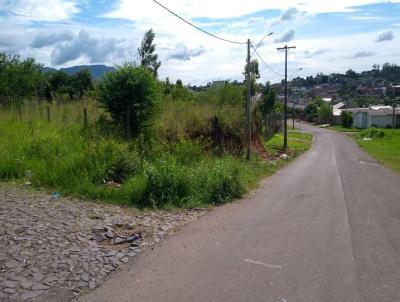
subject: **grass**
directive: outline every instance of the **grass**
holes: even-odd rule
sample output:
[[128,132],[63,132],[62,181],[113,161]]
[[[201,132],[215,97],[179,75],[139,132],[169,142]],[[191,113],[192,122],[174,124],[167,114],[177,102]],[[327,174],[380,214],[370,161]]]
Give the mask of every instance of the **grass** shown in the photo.
[[[207,126],[201,122],[213,114],[209,106],[198,107],[188,104],[195,112],[177,115],[177,111],[187,111],[183,104],[178,104],[175,109],[170,106],[163,111],[159,120],[148,134],[132,141],[127,141],[116,133],[104,129],[105,125],[96,121],[104,113],[93,103],[77,103],[72,104],[51,105],[52,121],[48,122],[46,116],[47,104],[40,104],[19,112],[2,109],[0,113],[0,180],[7,181],[30,182],[34,188],[44,188],[50,192],[58,192],[76,197],[134,206],[140,208],[189,208],[221,204],[238,198],[251,189],[256,187],[260,179],[273,173],[287,162],[283,160],[267,162],[256,156],[250,161],[227,154],[220,156],[215,155],[213,150],[208,150],[209,140],[192,140],[184,136],[194,119],[198,119],[200,125]],[[310,146],[311,136],[290,131],[289,146],[295,156]],[[276,153],[281,146],[280,137],[276,136],[265,145]],[[174,124],[178,130],[173,134],[174,140],[161,139],[166,128],[173,132]],[[83,128],[83,107],[88,108],[89,116],[89,127]],[[234,110],[233,114],[239,117],[238,112]]]
[[[296,156],[308,150],[311,146],[313,135],[308,133],[300,132],[293,130],[288,130],[288,153],[291,155]],[[284,140],[283,134],[279,133],[274,135],[271,139],[264,143],[265,146],[268,151],[273,153],[277,153],[281,152]]]
[[356,133],[360,132],[360,129],[352,127],[353,128],[346,128],[342,126],[337,125],[335,126],[324,127],[327,129],[336,131],[341,132],[347,132],[351,133],[352,132]]
[[[353,137],[359,146],[363,149],[369,154],[382,163],[386,166],[400,173],[400,129],[384,129],[372,128],[361,131],[357,136]],[[369,137],[372,140],[368,140]]]

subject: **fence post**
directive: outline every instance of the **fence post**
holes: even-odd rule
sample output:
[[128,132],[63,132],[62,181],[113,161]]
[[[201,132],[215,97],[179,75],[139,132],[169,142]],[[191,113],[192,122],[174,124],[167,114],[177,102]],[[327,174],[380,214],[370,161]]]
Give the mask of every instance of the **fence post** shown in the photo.
[[87,129],[88,123],[87,109],[85,108],[83,109],[84,121],[84,129]]
[[131,129],[132,131],[131,126],[131,109],[132,108],[128,107],[126,109],[126,132],[128,139],[131,139],[132,136]]
[[47,118],[48,122],[51,122],[50,107],[51,106],[47,106]]

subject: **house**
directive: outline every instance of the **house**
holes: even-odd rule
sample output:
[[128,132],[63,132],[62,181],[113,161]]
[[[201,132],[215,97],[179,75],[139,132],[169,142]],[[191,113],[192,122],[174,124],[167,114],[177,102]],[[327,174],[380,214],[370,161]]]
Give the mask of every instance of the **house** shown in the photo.
[[[392,127],[393,121],[393,107],[389,106],[372,106],[368,108],[360,108],[348,109],[347,111],[351,112],[353,116],[353,126],[357,128],[368,128],[373,126],[386,128],[387,127]],[[400,127],[400,108],[395,108],[395,127]]]
[[352,102],[346,101],[342,101],[332,106],[333,116],[333,118],[332,123],[337,125],[341,123],[341,114],[343,110],[354,108],[354,106]]

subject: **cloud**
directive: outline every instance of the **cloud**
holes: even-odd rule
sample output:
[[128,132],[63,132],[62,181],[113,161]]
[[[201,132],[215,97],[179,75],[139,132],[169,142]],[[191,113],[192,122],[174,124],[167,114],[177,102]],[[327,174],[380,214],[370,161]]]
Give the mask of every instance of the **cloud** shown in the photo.
[[36,36],[31,45],[31,47],[36,48],[41,48],[59,43],[60,42],[71,41],[73,38],[73,33],[69,31],[63,31],[65,32],[47,33],[41,33]]
[[187,61],[191,60],[191,58],[200,56],[201,55],[207,51],[201,46],[197,48],[192,49],[188,49],[184,44],[179,44],[177,45],[176,45],[175,49],[171,50],[167,56],[168,59],[175,59],[179,61]]
[[[292,0],[270,1],[261,0],[243,1],[221,0],[184,0],[160,0],[160,2],[172,10],[188,18],[196,18],[200,17],[213,18],[233,18],[247,15],[267,9],[275,9],[284,10],[290,7],[295,7],[300,10],[311,14],[335,12],[348,12],[355,11],[355,7],[364,5],[380,3],[383,0],[337,0],[333,1],[307,0],[298,1]],[[136,20],[143,19],[143,16],[148,16],[152,15],[156,19],[165,15],[166,12],[157,8],[157,5],[150,0],[141,0],[139,6],[137,1],[127,0],[119,0],[115,6],[115,10],[105,15],[109,17]],[[399,0],[392,0],[393,3],[399,3]]]
[[281,15],[280,19],[283,21],[289,21],[294,19],[300,12],[296,7],[291,7],[287,9],[286,9]]
[[70,41],[63,43],[53,50],[51,57],[51,61],[53,65],[61,65],[77,59],[83,56],[87,58],[90,63],[98,63],[106,61],[110,56],[114,55],[116,56],[119,50],[118,43],[123,41],[112,38],[99,38],[91,36],[87,31],[81,30],[77,36],[76,36]]
[[349,58],[354,59],[367,57],[374,56],[375,54],[371,52],[365,51],[362,51],[358,52],[349,57]]
[[330,51],[330,49],[308,49],[301,52],[306,56],[303,57],[308,58],[312,58],[312,57],[326,53]]
[[394,35],[392,31],[388,30],[386,31],[380,32],[375,39],[376,42],[379,42],[390,41],[394,39]]
[[275,43],[288,42],[292,41],[295,37],[295,30],[292,28],[288,28],[290,29],[287,29],[282,33],[280,37],[274,40]]
[[0,1],[0,12],[3,12],[8,15],[18,19],[32,21],[48,21],[50,22],[67,20],[80,11],[77,0],[54,0],[50,1],[46,0],[9,0],[7,1]]

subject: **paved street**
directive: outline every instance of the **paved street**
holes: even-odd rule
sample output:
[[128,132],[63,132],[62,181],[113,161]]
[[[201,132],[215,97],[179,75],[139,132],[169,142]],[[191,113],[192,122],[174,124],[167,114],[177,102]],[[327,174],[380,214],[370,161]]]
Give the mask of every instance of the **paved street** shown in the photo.
[[218,208],[187,227],[164,242],[162,246],[139,257],[135,263],[118,273],[99,288],[80,300],[89,302],[94,301],[174,302],[179,301],[203,302],[220,301],[333,302],[357,302],[400,301],[400,177],[382,166],[359,149],[351,139],[342,134],[307,126],[301,126],[315,133],[313,148],[296,161],[262,182],[260,188],[244,200]]

